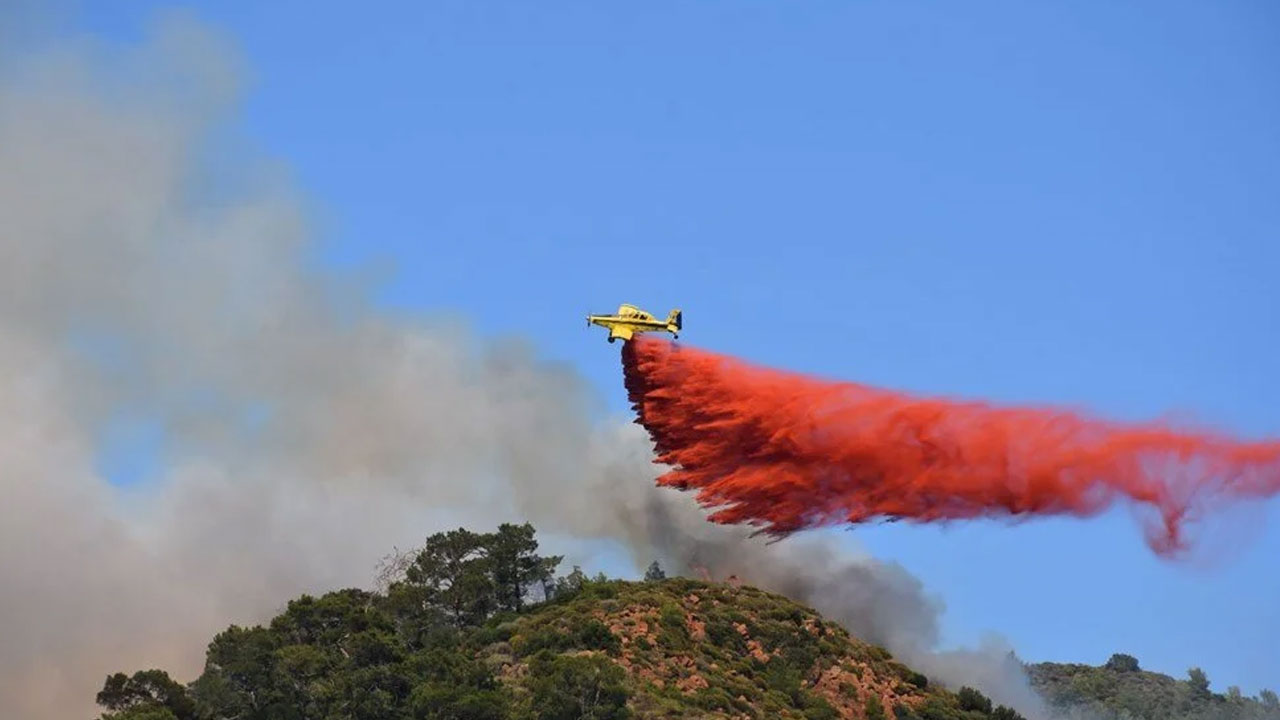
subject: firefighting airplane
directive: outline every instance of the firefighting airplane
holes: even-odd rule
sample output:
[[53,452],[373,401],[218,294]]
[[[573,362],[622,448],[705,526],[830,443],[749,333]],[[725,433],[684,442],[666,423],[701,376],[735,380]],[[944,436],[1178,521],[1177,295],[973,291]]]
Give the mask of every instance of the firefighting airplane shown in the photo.
[[662,331],[670,332],[673,336],[678,337],[678,333],[682,326],[682,312],[678,309],[672,310],[664,321],[632,305],[621,304],[615,315],[587,315],[588,328],[592,323],[609,329],[608,341],[612,343],[619,338],[629,341],[635,333],[643,332]]

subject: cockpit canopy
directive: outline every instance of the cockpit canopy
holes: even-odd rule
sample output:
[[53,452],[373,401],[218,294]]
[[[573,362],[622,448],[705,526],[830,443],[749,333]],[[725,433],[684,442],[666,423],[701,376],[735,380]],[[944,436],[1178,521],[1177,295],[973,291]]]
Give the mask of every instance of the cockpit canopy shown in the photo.
[[619,306],[617,315],[621,317],[649,320],[655,320],[654,316],[642,310],[635,306],[627,304],[623,304]]

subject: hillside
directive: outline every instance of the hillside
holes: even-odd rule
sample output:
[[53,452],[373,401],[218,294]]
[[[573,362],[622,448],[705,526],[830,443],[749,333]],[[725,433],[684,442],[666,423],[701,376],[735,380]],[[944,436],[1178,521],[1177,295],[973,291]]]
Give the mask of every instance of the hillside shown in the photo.
[[[204,673],[185,686],[158,669],[109,676],[97,698],[107,720],[484,720],[676,718],[835,720],[1017,720],[1020,716],[967,687],[953,693],[805,607],[776,594],[749,587],[664,576],[656,562],[640,583],[587,577],[576,567],[566,577],[553,575],[561,558],[539,556],[532,526],[501,525],[494,533],[476,533],[463,529],[431,535],[421,549],[390,557],[383,565],[377,592],[353,589],[296,598],[266,626],[227,628],[208,644]],[[1033,685],[1065,717],[1095,720],[1280,720],[1280,704],[1269,690],[1255,701],[1235,691],[1215,695],[1198,669],[1185,681],[1141,670],[1133,657],[1118,654],[1102,667],[1048,663],[1026,666]]]
[[[947,718],[967,717],[957,695],[929,686],[926,677],[893,660],[883,649],[858,641],[841,628],[785,598],[748,587],[732,587],[680,578],[642,583],[612,582],[593,584],[572,599],[552,603],[498,631],[507,638],[480,651],[486,663],[498,668],[518,697],[530,691],[523,681],[535,668],[540,650],[549,649],[561,657],[604,659],[624,672],[620,677],[632,712],[641,717],[805,718],[860,718],[869,716]],[[986,718],[988,711],[971,715]]]
[[1076,711],[1098,720],[1280,720],[1280,702],[1274,692],[1265,689],[1257,699],[1242,696],[1238,688],[1230,688],[1226,694],[1210,693],[1208,680],[1200,670],[1192,668],[1186,680],[1178,680],[1163,674],[1141,670],[1137,660],[1130,655],[1116,654],[1103,666],[1076,664],[1042,663],[1026,666],[1032,685],[1053,707],[1063,711]]
[[[926,678],[794,601],[756,589],[662,576],[655,565],[645,582],[588,579],[578,570],[554,580],[549,573],[559,559],[538,557],[531,527],[502,526],[498,532],[481,535],[462,530],[431,536],[423,549],[390,563],[385,593],[351,589],[296,599],[266,626],[227,629],[209,643],[204,674],[185,686],[158,669],[110,676],[98,698],[109,720],[287,720],[308,718],[500,720],[510,718],[790,718],[811,720],[844,718],[1011,719],[1019,716],[967,688],[956,694],[931,685]],[[549,600],[531,605],[526,600],[539,590]]]

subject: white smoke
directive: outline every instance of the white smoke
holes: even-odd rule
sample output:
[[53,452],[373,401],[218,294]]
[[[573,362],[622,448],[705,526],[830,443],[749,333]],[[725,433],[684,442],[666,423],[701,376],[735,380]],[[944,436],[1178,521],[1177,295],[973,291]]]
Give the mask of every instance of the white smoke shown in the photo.
[[[936,655],[938,606],[902,568],[845,552],[818,538],[766,546],[735,530],[708,525],[686,496],[654,488],[648,443],[637,427],[592,424],[590,389],[575,373],[540,362],[531,347],[517,340],[482,345],[453,324],[385,317],[367,306],[353,286],[310,269],[308,230],[300,204],[279,172],[227,138],[239,91],[235,61],[220,39],[188,21],[163,22],[145,45],[125,52],[77,44],[0,66],[0,578],[0,704],[7,716],[36,719],[91,715],[93,695],[109,672],[162,666],[184,681],[199,673],[207,640],[226,624],[262,622],[298,593],[369,584],[377,557],[441,528],[522,519],[565,537],[570,551],[586,557],[600,541],[623,542],[641,567],[656,556],[676,568],[731,574],[806,601],[942,678],[961,678],[955,668],[996,667]],[[162,475],[127,491],[110,485],[96,468],[95,449],[105,424],[122,410],[156,418],[166,431]],[[972,680],[1006,703],[1026,682],[1001,672]]]

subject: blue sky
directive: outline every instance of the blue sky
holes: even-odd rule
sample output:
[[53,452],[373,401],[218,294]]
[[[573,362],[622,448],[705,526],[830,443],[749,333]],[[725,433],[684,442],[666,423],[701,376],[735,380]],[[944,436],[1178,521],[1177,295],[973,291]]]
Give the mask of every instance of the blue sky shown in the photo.
[[[572,366],[596,384],[608,410],[625,411],[615,348],[584,327],[582,315],[632,301],[659,313],[682,306],[688,342],[775,366],[921,392],[1075,406],[1125,420],[1177,413],[1250,437],[1280,436],[1280,390],[1274,371],[1280,343],[1280,42],[1280,7],[1269,0],[1109,2],[559,2],[391,1],[367,5],[293,1],[183,3],[230,38],[242,53],[248,79],[241,128],[251,140],[290,168],[312,203],[330,262],[390,264],[396,272],[378,296],[388,309],[440,313],[464,319],[484,335],[530,335],[545,358]],[[1211,561],[1177,565],[1152,556],[1125,509],[1099,519],[861,528],[849,534],[881,557],[898,560],[946,600],[946,640],[967,644],[998,630],[1027,658],[1100,663],[1116,650],[1135,654],[1146,667],[1181,676],[1193,663],[1204,667],[1215,687],[1280,687],[1280,511],[1275,503],[1234,513],[1213,528]],[[165,2],[86,3],[66,20],[77,30],[123,43],[139,39]],[[145,467],[163,432],[142,418],[123,418],[109,439],[117,468]]]

